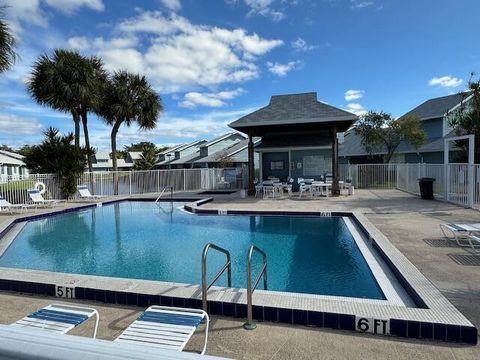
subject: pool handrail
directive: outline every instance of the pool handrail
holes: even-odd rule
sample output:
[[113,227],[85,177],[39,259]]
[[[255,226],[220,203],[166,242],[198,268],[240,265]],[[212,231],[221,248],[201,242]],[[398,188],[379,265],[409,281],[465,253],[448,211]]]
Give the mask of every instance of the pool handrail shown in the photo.
[[[208,243],[204,248],[202,256],[202,308],[206,313],[208,308],[207,301],[207,294],[208,290],[220,277],[227,269],[227,281],[228,287],[232,287],[231,255],[229,251],[212,243]],[[213,280],[207,286],[207,267],[206,262],[208,253],[210,249],[213,249],[220,252],[225,254],[227,258],[227,261],[217,274],[215,275]]]
[[[264,290],[268,290],[267,267],[267,257],[266,253],[254,245],[251,245],[248,251],[247,256],[247,322],[242,326],[247,330],[252,330],[256,328],[256,325],[253,321],[252,296],[260,280],[263,275]],[[262,255],[262,267],[255,280],[252,287],[252,279],[251,268],[252,256],[255,251]]]
[[166,189],[170,189],[170,197],[172,201],[173,197],[174,186],[170,185],[168,185],[163,188],[160,194],[155,201],[155,204],[157,204],[160,199],[166,190]]

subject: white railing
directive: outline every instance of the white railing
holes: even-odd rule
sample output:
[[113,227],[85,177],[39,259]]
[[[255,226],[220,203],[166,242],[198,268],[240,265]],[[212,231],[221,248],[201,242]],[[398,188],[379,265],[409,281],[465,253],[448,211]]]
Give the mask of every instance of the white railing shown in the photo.
[[[212,169],[182,169],[138,171],[102,172],[85,173],[77,180],[77,184],[84,184],[88,186],[91,193],[94,194],[107,196],[115,194],[115,179],[118,184],[117,195],[126,195],[152,193],[158,193],[166,186],[173,186],[174,191],[192,191],[209,190],[221,188],[239,189],[244,188],[244,176],[242,168],[220,169],[210,168]],[[9,178],[0,183],[0,194],[9,201],[13,203],[25,203],[29,202],[27,190],[33,188],[38,181],[45,184],[46,192],[42,195],[47,199],[58,199],[62,198],[60,178],[53,174],[31,174],[20,179],[14,178]]]
[[[419,191],[418,179],[422,177],[430,177],[435,179],[433,191],[435,198],[455,203],[463,206],[480,209],[480,165],[454,164],[425,164],[361,164],[357,165],[345,164],[339,164],[339,176],[342,181],[351,181],[355,188],[364,189],[397,189],[418,195]],[[111,195],[115,193],[114,182],[116,177],[118,183],[118,195],[158,193],[166,186],[173,186],[174,191],[196,191],[222,188],[241,189],[247,186],[248,173],[246,169],[239,168],[225,169],[215,169],[182,169],[139,171],[102,172],[84,173],[78,180],[78,184],[88,185],[91,193],[101,195]],[[25,203],[29,201],[27,189],[34,187],[36,182],[43,182],[46,186],[45,199],[61,198],[61,183],[58,177],[52,174],[29,174],[31,175],[2,176],[0,183],[0,194],[12,203]]]

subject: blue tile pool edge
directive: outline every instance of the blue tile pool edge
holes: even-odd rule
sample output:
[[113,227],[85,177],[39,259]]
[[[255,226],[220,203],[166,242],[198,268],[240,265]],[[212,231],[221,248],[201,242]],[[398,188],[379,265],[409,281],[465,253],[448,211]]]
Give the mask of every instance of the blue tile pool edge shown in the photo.
[[[355,331],[355,315],[267,306],[253,305],[253,320],[322,328]],[[390,322],[390,335],[407,338],[471,344],[477,344],[478,334],[477,329],[473,326],[447,324],[405,320],[392,318]],[[117,291],[94,288],[80,287],[75,287],[75,299],[110,304],[137,306],[144,308],[153,305],[171,306],[201,309],[202,303],[201,299],[177,297],[122,291]],[[55,284],[0,279],[0,291],[8,291],[49,296],[55,296]],[[208,300],[208,313],[212,315],[239,318],[246,318],[247,308],[246,304]]]
[[[476,344],[478,340],[478,330],[467,320],[458,324],[446,324],[439,322],[406,319],[390,317],[390,335],[408,338],[423,339],[472,344]],[[355,315],[342,313],[317,311],[271,306],[253,305],[254,320],[346,330],[355,330]],[[147,294],[138,292],[116,291],[87,287],[75,286],[76,299],[95,301],[105,303],[140,306],[144,307],[155,304],[196,308],[201,308],[201,300],[196,298],[181,297]],[[266,211],[230,210],[220,212],[224,215],[240,215],[255,214],[262,215],[349,216],[375,244],[378,251],[391,266],[392,271],[396,269],[399,280],[403,280],[427,309],[431,309],[408,281],[406,276],[396,267],[394,261],[389,258],[382,246],[375,242],[376,234],[366,227],[357,218],[358,214],[348,212]],[[55,296],[55,288],[57,284],[7,279],[0,279],[0,290],[51,296]],[[226,301],[208,300],[208,308],[212,315],[229,316],[240,318],[246,318],[246,304]],[[41,214],[16,218],[0,232],[0,238],[12,228],[16,223],[96,207],[97,203]],[[213,201],[213,198],[200,199],[192,199],[193,203],[184,207],[188,210],[198,214],[219,214],[219,210],[200,208],[203,204]],[[131,198],[105,202],[101,205],[106,205],[123,201],[152,201],[152,199],[140,198]],[[188,201],[191,199],[179,198],[173,201]]]

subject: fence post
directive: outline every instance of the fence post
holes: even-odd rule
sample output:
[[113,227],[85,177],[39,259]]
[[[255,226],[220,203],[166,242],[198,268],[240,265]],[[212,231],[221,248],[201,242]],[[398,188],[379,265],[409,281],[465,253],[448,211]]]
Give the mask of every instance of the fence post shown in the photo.
[[183,184],[184,182],[183,186],[185,192],[186,190],[186,170],[184,167],[183,172]]
[[474,166],[473,164],[469,164],[467,165],[468,177],[468,188],[467,193],[468,201],[467,199],[468,207],[473,208],[474,206]]
[[359,188],[358,179],[358,164],[356,164],[354,165],[355,171],[355,185],[358,189]]
[[450,168],[449,164],[444,164],[445,190],[445,200],[448,201],[450,200]]
[[131,177],[131,173],[133,172],[129,171],[129,193],[131,196],[132,192],[132,188]]

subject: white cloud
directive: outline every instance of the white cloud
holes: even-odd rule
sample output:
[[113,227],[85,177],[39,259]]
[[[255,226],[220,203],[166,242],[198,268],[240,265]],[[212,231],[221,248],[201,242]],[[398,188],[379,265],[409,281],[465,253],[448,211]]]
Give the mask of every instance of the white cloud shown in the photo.
[[[256,64],[258,57],[283,44],[281,40],[260,38],[256,33],[250,34],[243,29],[227,29],[193,24],[186,18],[173,14],[167,18],[159,11],[141,11],[138,15],[120,22],[114,29],[116,37],[112,39],[98,38],[91,41],[91,46],[104,60],[109,70],[127,69],[136,72],[146,74],[159,91],[168,92],[187,91],[195,87],[244,82],[259,76],[259,70]],[[145,41],[148,46],[141,46]]]
[[305,40],[300,37],[297,38],[297,39],[291,42],[291,44],[292,48],[299,51],[303,51],[305,52],[316,49],[318,47],[314,45],[309,45]]
[[10,23],[12,30],[17,36],[23,31],[22,24],[23,22],[32,25],[46,27],[48,23],[46,16],[40,8],[40,0],[6,0],[4,3],[6,16]]
[[80,8],[85,7],[97,11],[104,11],[104,5],[102,0],[19,0],[4,0],[2,4],[5,8],[5,13],[14,34],[19,38],[24,26],[35,26],[46,27],[48,24],[48,19],[49,17],[43,4],[67,14],[71,14]]
[[429,83],[430,86],[451,87],[456,87],[460,86],[463,82],[463,80],[455,77],[447,76],[444,76],[440,77],[435,77],[430,80]]
[[80,8],[85,7],[97,11],[103,11],[105,8],[102,0],[45,0],[46,4],[47,4],[51,7],[55,8],[57,10],[67,14],[71,14]]
[[345,110],[352,113],[357,115],[358,116],[364,115],[367,111],[361,104],[357,103],[349,103],[344,110]]
[[267,66],[269,71],[274,74],[278,76],[283,77],[287,75],[287,73],[294,69],[298,66],[299,62],[297,61],[291,61],[285,64],[274,62],[267,62]]
[[181,9],[181,5],[180,0],[160,0],[161,3],[168,9],[175,12]]
[[260,15],[267,17],[276,22],[281,20],[287,16],[283,12],[273,9],[271,6],[274,0],[244,0],[245,4],[250,7],[250,11],[248,12],[247,16]]
[[30,118],[22,117],[12,114],[0,114],[0,134],[11,136],[34,135],[39,133],[42,128],[42,124],[38,120],[34,118]]
[[350,5],[352,9],[360,9],[368,7],[375,5],[375,2],[373,1],[354,0],[353,0],[350,0]]
[[190,92],[184,95],[184,99],[178,104],[182,107],[191,108],[198,106],[217,107],[226,106],[225,100],[229,100],[234,98],[244,93],[244,89],[238,88],[237,89],[228,91],[223,91],[215,93],[210,93]]
[[[182,117],[166,114],[160,118],[156,128],[150,131],[142,131],[136,126],[128,127],[122,127],[119,132],[117,138],[117,146],[120,148],[127,144],[142,141],[151,141],[155,143],[165,143],[167,138],[170,143],[175,138],[180,142],[185,142],[191,139],[210,139],[223,133],[231,131],[227,124],[231,122],[257,109],[258,108],[247,108],[231,111],[213,111],[200,115],[195,115],[191,117]],[[91,129],[91,141],[101,150],[110,150],[110,128],[105,125],[101,125],[97,128]]]
[[79,36],[74,36],[76,37],[69,38],[67,42],[69,47],[72,49],[78,50],[81,51],[85,50],[89,48],[89,42],[87,38]]
[[364,95],[365,91],[363,90],[357,90],[349,89],[351,90],[347,90],[344,95],[345,96],[345,100],[349,102],[350,101],[361,99]]

